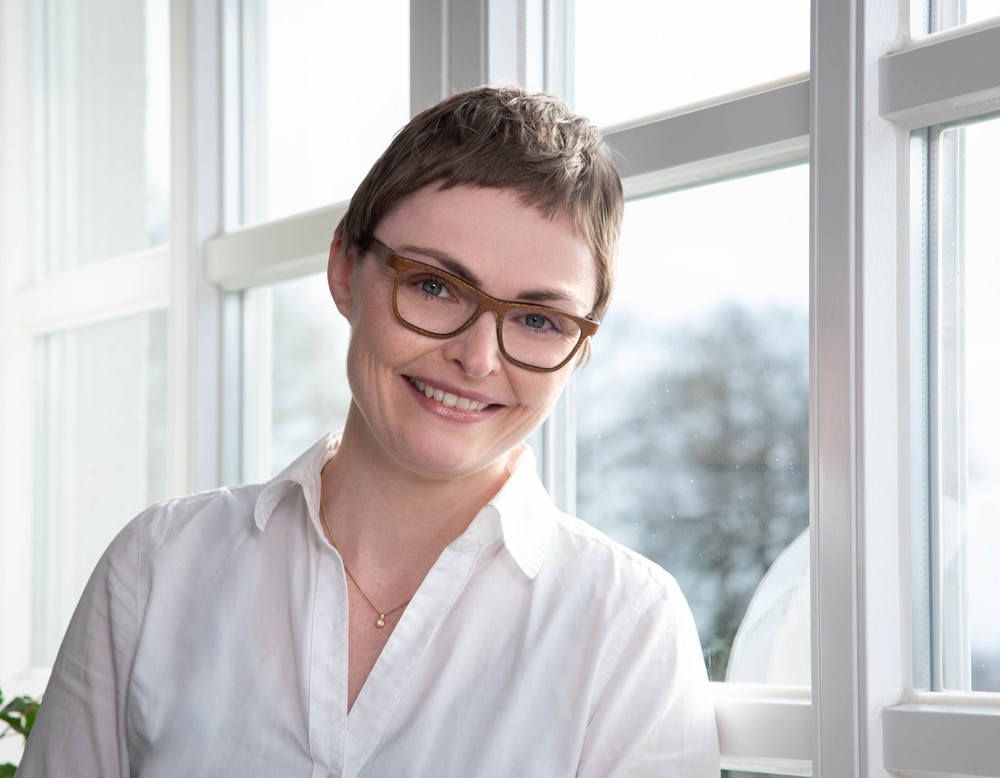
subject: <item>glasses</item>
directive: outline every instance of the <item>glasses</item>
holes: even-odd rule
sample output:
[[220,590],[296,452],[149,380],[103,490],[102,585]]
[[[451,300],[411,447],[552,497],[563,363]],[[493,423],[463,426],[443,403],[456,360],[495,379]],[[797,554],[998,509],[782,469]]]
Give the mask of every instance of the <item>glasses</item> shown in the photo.
[[458,277],[437,267],[400,256],[372,237],[373,250],[395,273],[392,296],[393,312],[398,322],[409,329],[426,336],[441,339],[453,337],[468,329],[485,312],[496,313],[498,343],[504,358],[516,365],[533,371],[548,372],[560,369],[572,359],[586,338],[595,335],[600,322],[571,315],[552,307],[502,300],[489,295]]

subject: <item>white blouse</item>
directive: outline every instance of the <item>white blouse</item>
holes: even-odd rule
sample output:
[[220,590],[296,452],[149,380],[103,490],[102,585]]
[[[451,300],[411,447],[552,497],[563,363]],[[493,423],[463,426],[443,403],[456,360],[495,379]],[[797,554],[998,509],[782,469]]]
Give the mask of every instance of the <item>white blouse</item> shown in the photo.
[[328,435],[267,485],[222,489],[155,505],[133,520],[114,541],[96,568],[67,631],[17,776],[240,776],[462,776],[657,776],[717,778],[720,769],[715,723],[701,651],[690,611],[673,578],[657,566],[554,508],[537,477],[531,450],[525,449],[506,484],[456,541],[445,549],[408,605],[348,715],[347,704],[347,588],[342,562],[319,528],[320,470],[339,442]]

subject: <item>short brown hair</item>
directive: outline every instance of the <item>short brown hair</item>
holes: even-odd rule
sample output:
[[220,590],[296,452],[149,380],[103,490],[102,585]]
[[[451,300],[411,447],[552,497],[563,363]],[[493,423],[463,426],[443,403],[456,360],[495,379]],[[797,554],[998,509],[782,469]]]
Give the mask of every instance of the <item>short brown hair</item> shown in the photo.
[[603,317],[611,294],[623,206],[622,186],[607,144],[589,121],[570,112],[565,103],[548,94],[527,92],[517,87],[481,87],[455,94],[415,116],[398,134],[358,187],[337,230],[346,250],[366,251],[377,225],[404,197],[434,182],[445,188],[463,185],[516,190],[526,204],[537,207],[550,216],[568,214],[594,257],[599,280],[593,315]]

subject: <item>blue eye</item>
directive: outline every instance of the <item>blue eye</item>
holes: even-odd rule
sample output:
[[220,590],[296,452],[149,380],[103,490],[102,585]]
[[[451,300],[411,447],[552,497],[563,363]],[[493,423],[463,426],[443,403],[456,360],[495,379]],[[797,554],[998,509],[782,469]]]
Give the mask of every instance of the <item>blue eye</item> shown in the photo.
[[431,278],[421,280],[420,284],[420,288],[423,293],[433,297],[440,297],[445,291],[445,286],[440,280]]
[[546,312],[536,311],[520,311],[511,316],[510,320],[516,322],[525,332],[534,335],[543,335],[547,336],[560,335],[570,331],[562,317],[550,315]]

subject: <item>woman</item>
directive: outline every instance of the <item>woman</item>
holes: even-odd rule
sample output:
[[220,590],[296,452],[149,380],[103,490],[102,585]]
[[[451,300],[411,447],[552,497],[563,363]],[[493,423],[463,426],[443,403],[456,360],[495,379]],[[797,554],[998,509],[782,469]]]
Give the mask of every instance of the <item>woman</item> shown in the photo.
[[592,126],[551,97],[483,87],[453,96],[422,113],[401,131],[358,189],[330,247],[328,278],[333,301],[352,326],[347,370],[354,399],[342,432],[324,438],[269,484],[224,489],[151,507],[124,530],[101,560],[69,628],[19,775],[587,776],[636,775],[693,777],[718,775],[718,749],[704,666],[691,615],[673,579],[656,566],[554,508],[539,481],[526,439],[551,410],[572,370],[582,362],[608,302],[622,207],[621,186],[608,150]]

